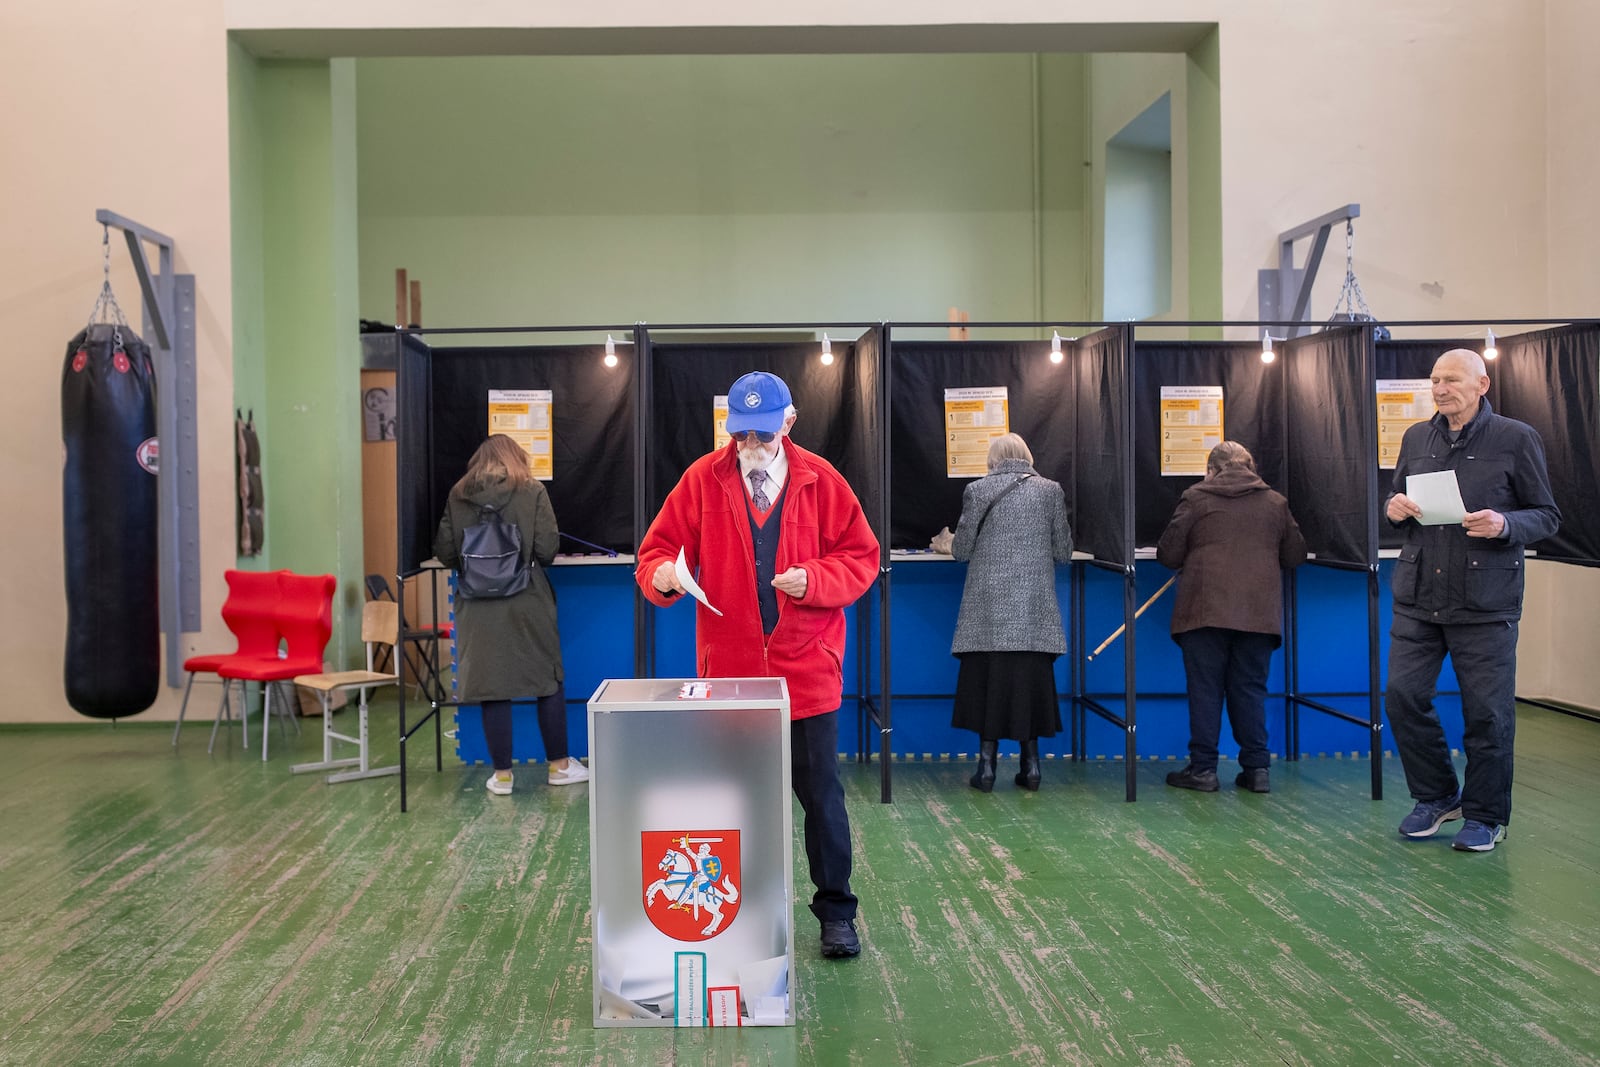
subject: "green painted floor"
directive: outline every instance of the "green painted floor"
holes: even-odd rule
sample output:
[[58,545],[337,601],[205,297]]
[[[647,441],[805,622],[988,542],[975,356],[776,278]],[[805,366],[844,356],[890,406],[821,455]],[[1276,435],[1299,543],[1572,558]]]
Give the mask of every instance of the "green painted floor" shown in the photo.
[[[330,786],[287,770],[318,748],[316,719],[265,763],[233,746],[208,759],[204,726],[189,727],[175,755],[164,727],[132,724],[0,729],[0,1062],[7,1064],[1197,1064],[1598,1064],[1600,1047],[1600,725],[1525,707],[1519,719],[1516,818],[1508,842],[1488,856],[1453,853],[1446,840],[1402,843],[1393,827],[1410,806],[1396,765],[1388,765],[1385,802],[1368,799],[1369,765],[1348,758],[1275,765],[1272,795],[1179,793],[1160,784],[1169,762],[1142,765],[1140,802],[1125,804],[1120,764],[1047,764],[1043,791],[976,794],[959,763],[897,764],[894,805],[878,805],[876,768],[846,765],[866,951],[854,962],[816,960],[814,922],[799,908],[798,1026],[740,1032],[592,1029],[586,792],[537,786],[503,799],[485,794],[481,767],[432,771],[432,739],[415,747],[411,813],[400,815],[394,778]],[[394,714],[387,705],[375,717],[386,737]]]

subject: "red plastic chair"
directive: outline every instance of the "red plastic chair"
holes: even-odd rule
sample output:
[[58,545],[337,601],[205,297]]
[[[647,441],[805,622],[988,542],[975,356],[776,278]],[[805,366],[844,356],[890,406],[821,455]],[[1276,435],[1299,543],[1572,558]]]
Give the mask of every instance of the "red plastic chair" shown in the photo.
[[222,617],[235,639],[238,648],[232,653],[199,654],[186,659],[183,666],[188,675],[179,715],[173,732],[172,745],[177,745],[196,675],[215,674],[220,663],[231,655],[268,655],[276,649],[278,641],[274,617],[278,593],[278,572],[262,572],[227,570],[225,576],[229,591],[221,610]]
[[298,675],[322,673],[323,656],[332,631],[332,598],[338,582],[333,575],[305,576],[285,571],[278,574],[278,597],[275,615],[276,632],[288,648],[281,657],[275,648],[270,656],[234,656],[225,658],[216,670],[225,682],[258,682],[263,686],[262,759],[267,760],[269,732],[266,727],[271,710],[273,693],[277,692],[282,703],[280,713],[292,720],[298,733],[292,680]]

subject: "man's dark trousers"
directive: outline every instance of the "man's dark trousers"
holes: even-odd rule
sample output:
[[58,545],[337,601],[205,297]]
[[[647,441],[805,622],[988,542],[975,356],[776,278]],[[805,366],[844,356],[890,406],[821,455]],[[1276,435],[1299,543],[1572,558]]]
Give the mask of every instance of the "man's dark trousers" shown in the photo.
[[1436,801],[1453,796],[1459,787],[1456,772],[1433,699],[1445,655],[1449,653],[1460,687],[1465,730],[1463,744],[1467,759],[1462,801],[1463,817],[1493,826],[1510,822],[1515,722],[1515,668],[1518,625],[1515,621],[1437,625],[1396,613],[1392,622],[1386,708],[1411,795],[1419,801]]
[[858,902],[849,885],[852,864],[850,830],[838,768],[838,715],[836,711],[791,721],[791,760],[792,786],[804,813],[803,833],[812,882],[817,887],[810,908],[819,921],[854,920]]
[[1218,763],[1218,747],[1224,699],[1234,736],[1240,747],[1239,762],[1244,769],[1264,769],[1270,766],[1265,710],[1266,682],[1272,654],[1279,641],[1274,635],[1206,626],[1175,635],[1183,652],[1190,717],[1189,762],[1196,770],[1215,770]]

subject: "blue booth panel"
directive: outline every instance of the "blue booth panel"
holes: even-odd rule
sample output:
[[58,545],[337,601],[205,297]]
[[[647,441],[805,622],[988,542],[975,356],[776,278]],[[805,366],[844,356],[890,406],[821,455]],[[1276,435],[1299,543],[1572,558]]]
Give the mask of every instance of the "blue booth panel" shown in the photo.
[[[950,652],[966,566],[944,557],[913,558],[895,560],[891,599],[892,754],[899,759],[967,758],[976,750],[976,736],[949,726],[958,662]],[[621,562],[596,565],[558,565],[549,571],[558,596],[568,703],[569,744],[574,755],[586,755],[584,702],[603,679],[634,676],[632,566]],[[1366,572],[1306,565],[1297,571],[1300,694],[1359,717],[1368,715]],[[1140,617],[1135,628],[1138,746],[1140,758],[1186,758],[1188,728],[1182,654],[1169,635],[1174,591],[1169,591]],[[1057,598],[1070,628],[1073,580],[1084,584],[1085,622],[1074,653],[1083,657],[1123,622],[1123,578],[1116,572],[1079,564],[1057,567]],[[868,645],[868,693],[880,690],[880,591],[875,585],[848,614],[840,745],[844,755],[857,755],[860,642],[864,630]],[[694,609],[687,603],[654,611],[657,676],[694,676]],[[1364,728],[1308,708],[1299,710],[1302,755],[1366,755],[1367,735]],[[1124,637],[1084,665],[1085,692],[1116,713],[1124,713]],[[1269,747],[1282,759],[1286,726],[1284,656],[1275,653],[1268,681]],[[514,757],[519,762],[544,760],[534,701],[514,703]],[[1124,752],[1124,732],[1096,714],[1085,715],[1085,759],[1118,759]],[[1057,689],[1062,698],[1063,731],[1039,746],[1046,757],[1071,756],[1071,652],[1056,662]],[[457,710],[457,754],[465,763],[488,763],[477,706],[465,704]],[[1438,705],[1451,747],[1460,748],[1462,729],[1457,683],[1447,660],[1439,685]],[[1137,603],[1144,603],[1172,574],[1151,560],[1137,566]],[[1390,606],[1388,579],[1393,562],[1385,560],[1380,573],[1380,669],[1386,668]],[[1238,753],[1225,722],[1221,748],[1225,761]]]
[[[619,557],[617,561],[591,564],[564,564],[561,559],[547,571],[556,593],[567,702],[567,720],[570,755],[587,756],[587,700],[605,678],[631,678],[635,672],[633,638],[634,583],[632,557]],[[513,757],[515,762],[539,762],[546,758],[538,728],[536,700],[513,702]],[[464,763],[489,763],[482,732],[480,708],[474,703],[456,708],[456,753]],[[452,696],[455,688],[455,662],[450,664]]]

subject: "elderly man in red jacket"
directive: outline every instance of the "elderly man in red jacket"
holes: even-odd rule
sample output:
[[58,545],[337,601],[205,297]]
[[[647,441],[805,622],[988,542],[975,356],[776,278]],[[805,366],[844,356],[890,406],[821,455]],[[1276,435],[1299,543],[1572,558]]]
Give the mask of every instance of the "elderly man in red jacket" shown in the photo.
[[792,785],[804,812],[804,839],[815,893],[810,908],[821,923],[821,952],[827,958],[853,957],[861,950],[854,924],[858,900],[850,890],[851,848],[849,824],[838,769],[838,711],[842,696],[842,660],[846,634],[844,611],[868,589],[877,575],[881,552],[854,492],[831,464],[787,439],[796,417],[788,385],[774,375],[758,371],[741,376],[729,389],[727,426],[731,444],[694,462],[667,498],[639,547],[636,580],[650,602],[669,607],[685,593],[674,568],[679,551],[719,615],[697,605],[697,670],[700,677],[784,677],[791,699]]

